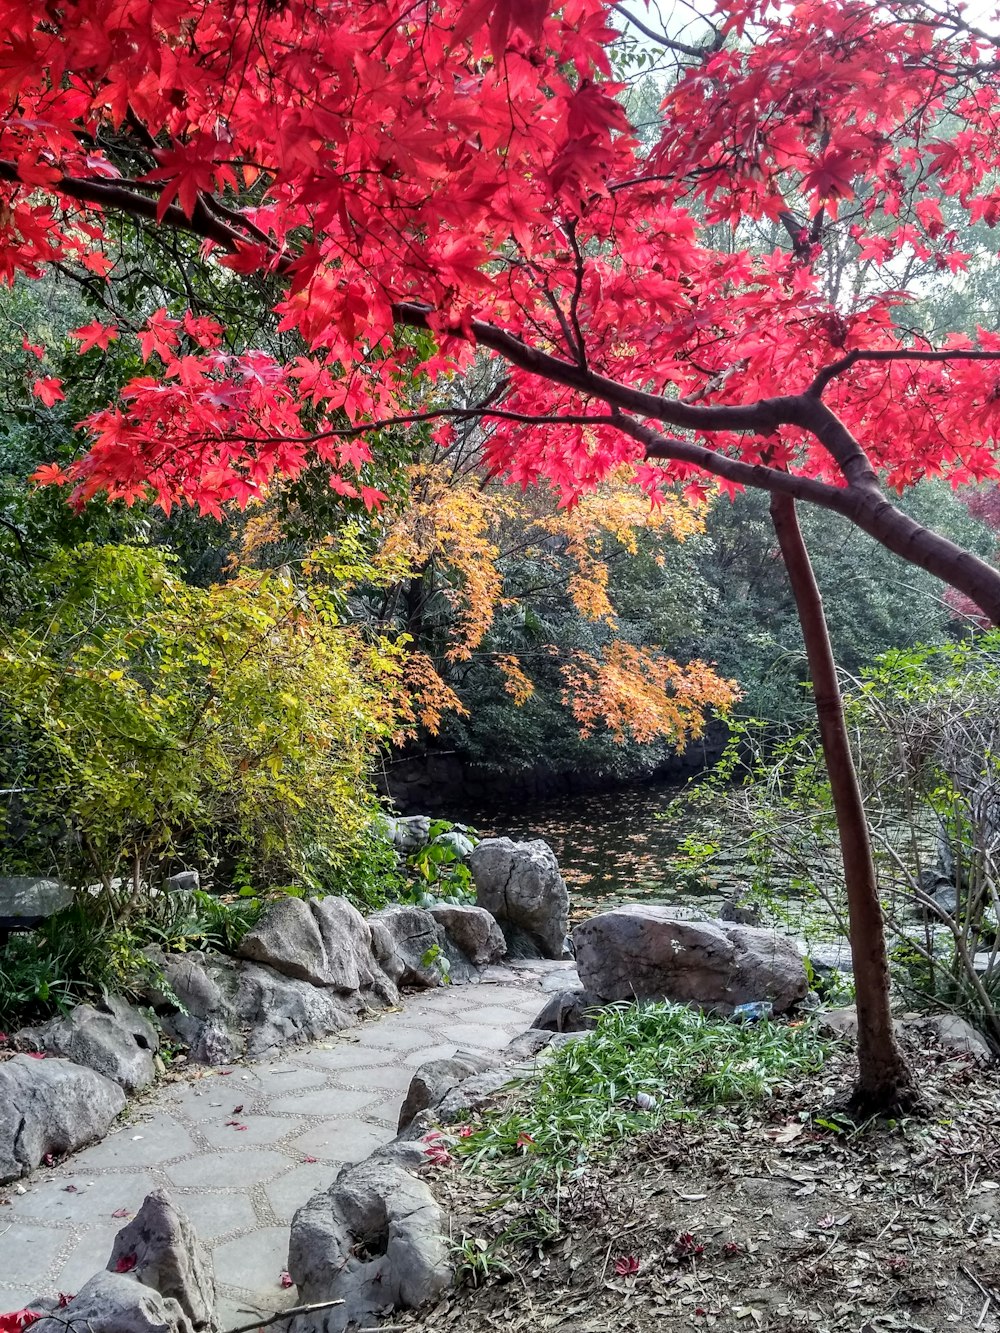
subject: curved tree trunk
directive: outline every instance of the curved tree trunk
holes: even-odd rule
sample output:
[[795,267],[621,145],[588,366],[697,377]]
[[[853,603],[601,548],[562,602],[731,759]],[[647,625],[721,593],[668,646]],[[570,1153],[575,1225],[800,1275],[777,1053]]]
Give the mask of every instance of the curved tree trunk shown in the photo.
[[797,607],[811,675],[821,741],[837,821],[845,878],[858,1018],[859,1079],[853,1105],[862,1114],[886,1113],[910,1107],[919,1100],[909,1068],[896,1040],[890,1006],[888,960],[869,830],[850,746],[836,666],[821,597],[791,497],[775,494],[771,500],[771,515]]

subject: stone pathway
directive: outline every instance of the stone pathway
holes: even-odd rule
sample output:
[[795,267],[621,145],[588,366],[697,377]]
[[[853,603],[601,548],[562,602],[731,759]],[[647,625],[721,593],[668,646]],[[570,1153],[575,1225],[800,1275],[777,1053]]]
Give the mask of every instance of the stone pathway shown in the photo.
[[34,1296],[75,1291],[108,1261],[114,1236],[152,1188],[166,1187],[213,1253],[223,1328],[247,1321],[247,1313],[282,1309],[295,1294],[281,1289],[291,1215],[311,1194],[331,1183],[340,1164],[360,1160],[394,1136],[399,1109],[414,1070],[425,1061],[457,1052],[499,1050],[532,1022],[545,1000],[541,987],[552,964],[490,969],[482,983],[426,991],[406,999],[405,1008],[347,1030],[317,1045],[290,1047],[282,1060],[201,1070],[182,1082],[163,1083],[130,1106],[111,1136],[51,1169],[37,1171],[25,1183],[0,1189],[0,1313],[21,1308]]

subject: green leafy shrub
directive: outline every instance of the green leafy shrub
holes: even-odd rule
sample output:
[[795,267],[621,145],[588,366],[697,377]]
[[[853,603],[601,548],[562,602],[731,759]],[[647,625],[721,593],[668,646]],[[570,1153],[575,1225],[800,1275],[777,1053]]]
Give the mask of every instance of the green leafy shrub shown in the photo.
[[601,1012],[596,1030],[555,1050],[536,1077],[526,1083],[514,1109],[488,1116],[482,1128],[459,1141],[459,1150],[479,1166],[506,1160],[524,1183],[542,1182],[552,1171],[568,1172],[584,1164],[588,1157],[620,1139],[672,1120],[697,1119],[706,1109],[758,1102],[822,1065],[827,1050],[810,1021],[792,1025],[767,1020],[748,1025],[718,1019],[670,1002],[612,1007]]
[[21,804],[0,827],[6,865],[17,857],[26,869],[53,868],[74,884],[99,883],[118,911],[134,912],[144,891],[180,862],[216,868],[216,881],[233,880],[249,891],[295,882],[312,892],[346,891],[368,902],[379,895],[372,881],[389,864],[368,833],[377,807],[367,776],[376,748],[392,729],[388,686],[397,668],[390,648],[350,630],[338,614],[336,590],[293,580],[287,571],[247,572],[226,584],[196,589],[179,578],[172,557],[140,546],[85,546],[60,553],[36,573],[31,600],[0,642],[0,787],[22,789]]

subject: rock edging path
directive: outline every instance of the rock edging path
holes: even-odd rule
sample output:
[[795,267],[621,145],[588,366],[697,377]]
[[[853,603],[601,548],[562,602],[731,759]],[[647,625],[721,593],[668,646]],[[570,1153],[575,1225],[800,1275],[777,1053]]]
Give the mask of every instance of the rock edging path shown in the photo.
[[35,1296],[74,1292],[107,1263],[115,1235],[152,1189],[167,1189],[212,1253],[220,1297],[218,1313],[223,1327],[247,1322],[247,1314],[287,1307],[295,1293],[282,1288],[292,1213],[317,1191],[331,1183],[341,1163],[358,1161],[394,1137],[401,1104],[417,1066],[459,1051],[497,1052],[530,1024],[543,1002],[540,980],[559,963],[487,968],[480,983],[440,988],[407,998],[405,1007],[320,1042],[289,1048],[282,1058],[203,1070],[182,1081],[162,1084],[128,1108],[119,1127],[101,1142],[0,1192],[0,1310],[17,1310]]

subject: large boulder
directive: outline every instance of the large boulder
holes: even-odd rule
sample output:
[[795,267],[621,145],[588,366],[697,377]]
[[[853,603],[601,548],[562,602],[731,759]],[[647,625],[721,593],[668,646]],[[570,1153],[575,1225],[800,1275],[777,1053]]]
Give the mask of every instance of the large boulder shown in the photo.
[[119,1085],[95,1071],[60,1058],[37,1059],[29,1055],[19,1055],[0,1064],[0,1185],[26,1175],[49,1155],[69,1153],[104,1137],[115,1117],[124,1109],[126,1098]]
[[401,817],[385,816],[389,838],[398,852],[405,853],[421,849],[429,843],[430,837],[431,820],[429,816],[409,816]]
[[433,918],[443,929],[448,938],[474,966],[483,967],[498,961],[507,953],[507,945],[501,929],[492,915],[481,907],[454,905],[440,905],[429,909]]
[[568,1032],[581,1032],[595,1029],[598,1024],[597,1012],[602,1006],[601,998],[583,989],[572,989],[552,994],[532,1024],[533,1028],[557,1033]]
[[100,1272],[90,1279],[64,1307],[31,1325],[39,1333],[192,1333],[191,1325],[177,1301],[162,1296],[152,1288],[131,1280],[130,1275],[111,1272]]
[[381,910],[370,919],[373,928],[379,927],[381,940],[391,940],[391,952],[382,962],[382,966],[394,982],[400,986],[428,988],[443,984],[447,969],[442,966],[442,958],[450,959],[448,941],[444,931],[430,911],[416,906],[397,905]]
[[192,1060],[206,1064],[226,1063],[249,1055],[255,1059],[289,1043],[319,1039],[355,1021],[364,1003],[283,975],[266,966],[202,954],[189,954],[179,961],[168,955],[153,956],[163,980],[147,990],[146,997],[156,1011],[162,1030],[175,1040],[184,1043]]
[[24,929],[36,926],[57,912],[71,905],[74,899],[74,891],[70,886],[51,878],[27,875],[0,877],[0,929]]
[[488,911],[500,924],[512,953],[540,955],[549,958],[563,957],[568,927],[569,896],[553,850],[542,840],[515,842],[508,838],[494,838],[481,841],[469,857],[469,865],[476,885],[478,905]]
[[239,948],[240,954],[247,959],[268,965],[284,975],[345,993],[374,989],[386,1002],[394,1002],[391,984],[374,957],[371,927],[347,899],[335,897],[305,900],[287,896],[270,903],[253,929],[244,936]]
[[402,1133],[420,1112],[438,1106],[451,1091],[465,1080],[484,1072],[495,1062],[487,1058],[469,1053],[460,1052],[453,1057],[430,1060],[419,1066],[412,1078],[398,1118],[397,1132]]
[[294,1333],[308,1333],[312,1330],[339,1333],[348,1327],[370,1327],[385,1313],[419,1306],[441,1294],[450,1284],[452,1276],[445,1218],[426,1184],[391,1156],[376,1156],[361,1164],[344,1168],[331,1188],[314,1195],[293,1217],[287,1270],[298,1288],[299,1302],[309,1304],[340,1299],[344,1304],[296,1319]]
[[148,1195],[132,1220],[118,1232],[107,1267],[109,1272],[127,1271],[133,1280],[155,1290],[163,1297],[177,1302],[194,1331],[214,1328],[215,1282],[211,1259],[186,1216],[177,1209],[164,1191],[158,1190]]
[[784,1012],[806,996],[808,985],[803,959],[792,941],[772,931],[718,921],[685,919],[668,908],[633,904],[600,914],[581,924],[574,932],[578,972],[585,989],[607,1002],[652,999],[692,1004],[721,1014],[730,1014],[737,1005],[760,1000],[771,1001],[775,1012]]
[[359,993],[340,994],[328,988],[319,988],[302,981],[287,977],[267,967],[245,963],[239,973],[239,986],[234,997],[229,1022],[245,1038],[245,1053],[256,1060],[289,1044],[318,1040],[355,1023],[368,1008]]
[[117,1083],[129,1094],[148,1086],[155,1077],[154,1057],[159,1043],[156,1029],[136,1010],[119,996],[106,996],[99,1005],[81,1004],[62,1017],[58,1017],[39,1027],[24,1029],[17,1033],[18,1042],[29,1049],[61,1057],[92,1069]]

